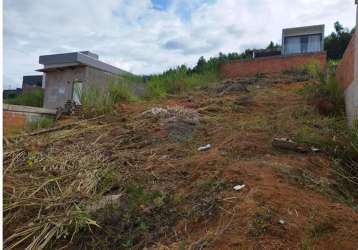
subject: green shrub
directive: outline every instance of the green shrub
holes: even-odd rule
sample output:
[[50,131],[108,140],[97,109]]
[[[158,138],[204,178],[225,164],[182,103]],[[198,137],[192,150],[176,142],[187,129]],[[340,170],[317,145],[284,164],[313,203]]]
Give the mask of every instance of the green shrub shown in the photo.
[[120,101],[133,101],[138,99],[138,98],[133,92],[130,88],[128,83],[119,81],[115,82],[112,82],[110,83],[108,88],[110,97],[114,103],[116,103]]
[[137,78],[128,76],[129,77],[119,77],[115,79],[108,83],[108,89],[100,89],[97,85],[93,84],[85,84],[82,89],[77,88],[75,87],[74,91],[80,96],[83,114],[87,117],[95,116],[100,115],[111,112],[113,109],[113,105],[121,101],[133,101],[138,100],[138,98],[130,87],[131,82],[129,81],[133,81]]
[[29,106],[38,107],[43,107],[44,91],[41,89],[37,89],[35,90],[30,90],[23,92],[19,95],[14,98],[6,99],[3,101],[8,104],[19,105]]
[[333,105],[335,114],[340,114],[344,112],[344,95],[343,90],[339,84],[335,76],[335,72],[334,67],[335,62],[328,62],[327,69],[326,73],[323,71],[319,63],[319,62],[313,60],[304,66],[305,69],[312,78],[313,82],[305,85],[305,86],[300,92],[309,100],[313,102],[323,101],[327,101]]
[[80,93],[81,104],[82,106],[82,111],[85,117],[90,117],[100,115],[111,112],[113,109],[113,105],[114,103],[109,92],[107,91],[101,91],[101,89],[95,85],[93,84],[86,84],[88,85],[84,85],[82,90],[80,90],[75,88],[74,91],[76,91]]
[[321,83],[325,83],[326,77],[324,72],[323,71],[319,61],[313,59],[303,66],[303,70],[309,74],[313,79]]

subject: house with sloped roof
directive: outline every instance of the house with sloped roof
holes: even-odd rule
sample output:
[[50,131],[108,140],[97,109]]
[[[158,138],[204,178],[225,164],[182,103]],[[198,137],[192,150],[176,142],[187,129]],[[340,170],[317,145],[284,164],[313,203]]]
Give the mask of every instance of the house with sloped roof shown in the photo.
[[101,90],[107,88],[109,82],[117,76],[128,74],[130,73],[104,62],[100,61],[98,55],[88,51],[84,51],[80,52],[76,52],[59,54],[45,55],[39,57],[39,63],[43,65],[42,69],[36,70],[43,73],[44,103],[44,107],[50,109],[63,108],[68,101],[73,101],[78,104],[80,104],[80,98],[79,93],[90,84],[96,85]]

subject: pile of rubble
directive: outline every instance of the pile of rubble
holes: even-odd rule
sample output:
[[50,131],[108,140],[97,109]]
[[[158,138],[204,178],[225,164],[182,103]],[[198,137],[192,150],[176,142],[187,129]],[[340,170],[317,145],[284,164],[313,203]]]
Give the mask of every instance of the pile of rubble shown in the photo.
[[172,140],[179,142],[189,139],[197,126],[200,124],[199,115],[196,111],[178,106],[176,107],[166,107],[168,108],[155,107],[144,112],[142,114],[143,117],[151,119],[155,119],[159,121],[160,129]]
[[240,78],[236,78],[238,79],[229,79],[222,82],[217,86],[215,88],[215,92],[218,93],[220,94],[218,95],[224,95],[229,93],[242,92],[249,92],[248,88],[246,87],[250,84],[256,83],[258,81],[254,78],[246,79]]

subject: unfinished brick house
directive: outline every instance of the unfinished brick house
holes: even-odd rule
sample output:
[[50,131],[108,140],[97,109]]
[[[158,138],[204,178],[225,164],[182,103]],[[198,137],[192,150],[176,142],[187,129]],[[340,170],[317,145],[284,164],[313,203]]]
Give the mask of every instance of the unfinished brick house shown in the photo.
[[[348,46],[340,63],[337,68],[337,72],[336,73],[337,79],[344,90],[345,100],[345,105],[348,122],[351,127],[354,121],[358,118],[358,32],[355,32]],[[358,9],[356,6],[356,24],[358,24]],[[357,1],[354,2],[357,4]]]
[[98,60],[98,55],[87,51],[79,52],[39,56],[39,63],[44,65],[43,69],[36,70],[44,73],[43,77],[44,97],[44,108],[53,109],[64,107],[66,102],[71,100],[80,105],[80,98],[79,93],[90,84],[93,84],[102,89],[106,88],[109,82],[119,75],[129,74],[128,72]]

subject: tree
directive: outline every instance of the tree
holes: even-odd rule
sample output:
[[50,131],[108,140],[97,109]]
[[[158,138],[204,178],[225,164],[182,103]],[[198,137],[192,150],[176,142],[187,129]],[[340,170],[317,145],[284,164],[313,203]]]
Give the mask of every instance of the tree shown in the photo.
[[274,43],[272,40],[266,48],[267,49],[274,49],[280,47],[280,45],[278,44],[274,44]]
[[196,65],[193,69],[192,71],[195,72],[202,72],[204,70],[205,66],[207,63],[204,57],[202,56],[201,56],[198,61]]
[[328,60],[329,59],[335,59],[333,60],[341,59],[352,37],[354,31],[349,31],[348,28],[344,28],[342,24],[341,25],[338,21],[334,23],[335,32],[333,32],[328,36],[325,38],[324,43],[324,48],[327,53]]

